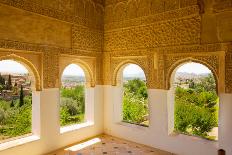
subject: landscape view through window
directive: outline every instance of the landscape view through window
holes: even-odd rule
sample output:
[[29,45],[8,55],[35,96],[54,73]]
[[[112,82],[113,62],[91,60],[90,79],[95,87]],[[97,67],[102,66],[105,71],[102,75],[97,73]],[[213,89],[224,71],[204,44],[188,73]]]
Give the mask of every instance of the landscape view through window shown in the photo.
[[124,68],[123,73],[123,91],[124,89],[123,96],[123,111],[122,109],[123,115],[123,122],[125,122],[142,126],[149,126],[149,115],[148,100],[148,96],[146,82],[146,78],[143,70],[137,65],[133,64],[129,64]]
[[62,85],[60,92],[61,93],[60,104],[60,122],[61,126],[65,126],[75,124],[79,124],[84,122],[85,120],[85,84],[86,80],[85,79],[85,75],[83,69],[79,66],[75,64],[71,64],[67,66],[63,72],[61,79]]
[[174,125],[175,131],[184,134],[197,136],[211,140],[218,140],[218,119],[219,103],[219,99],[217,95],[216,86],[216,82],[212,73],[207,67],[198,63],[191,62],[185,64],[178,68],[175,74],[174,84],[175,90],[175,108]]
[[31,123],[32,109],[32,97],[31,84],[33,79],[31,75],[30,77],[28,71],[22,64],[11,60],[2,60],[0,63],[0,140],[2,141],[8,139],[8,140],[13,137],[21,136],[27,134],[31,132],[31,128],[32,122]]

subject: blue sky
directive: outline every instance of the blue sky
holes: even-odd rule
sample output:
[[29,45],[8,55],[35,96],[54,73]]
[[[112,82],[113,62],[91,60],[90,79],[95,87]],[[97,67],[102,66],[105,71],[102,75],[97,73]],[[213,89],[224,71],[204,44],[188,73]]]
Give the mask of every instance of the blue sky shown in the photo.
[[[15,73],[24,73],[22,74],[28,73],[27,69],[24,66],[17,62],[10,60],[2,60],[4,61],[0,61],[0,72]],[[206,73],[211,73],[211,71],[205,66],[198,63],[190,62],[192,63],[189,63],[185,64],[178,69],[177,72],[183,72],[199,74]],[[137,65],[133,64],[129,64],[128,67],[127,65],[123,71],[123,75],[125,76],[138,75],[143,75],[144,77],[144,73],[142,69]],[[63,75],[79,75],[84,76],[84,72],[82,69],[82,68],[75,64],[70,64],[70,65],[66,67],[63,73]]]

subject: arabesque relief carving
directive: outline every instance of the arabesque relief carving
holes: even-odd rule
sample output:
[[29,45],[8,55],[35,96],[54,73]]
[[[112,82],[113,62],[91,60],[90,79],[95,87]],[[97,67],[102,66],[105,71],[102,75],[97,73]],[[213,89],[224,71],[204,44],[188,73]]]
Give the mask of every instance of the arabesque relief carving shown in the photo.
[[[28,11],[42,15],[49,17],[50,17],[63,21],[72,23],[93,28],[102,29],[103,19],[102,21],[103,18],[98,16],[104,15],[103,14],[103,9],[102,4],[99,3],[95,4],[92,0],[75,0],[77,1],[69,0],[32,0],[34,1],[26,0],[0,0],[0,3],[11,6]],[[83,10],[77,10],[77,8],[81,3],[76,2],[78,1],[84,1],[83,4]],[[91,20],[89,17],[91,14]],[[75,12],[74,14],[74,10],[76,10]],[[95,20],[92,19],[97,19]]]
[[[62,37],[58,39],[46,33],[40,33],[40,42],[29,37],[31,32],[24,33],[24,29],[16,29],[18,37],[12,38],[4,37],[0,38],[0,49],[4,49],[5,54],[14,54],[20,53],[25,55],[18,56],[28,58],[33,53],[39,53],[41,66],[38,70],[40,82],[40,86],[36,86],[39,90],[43,88],[60,88],[60,74],[63,66],[69,63],[78,63],[82,64],[86,71],[89,86],[102,85],[116,85],[120,82],[118,76],[121,68],[128,63],[134,63],[139,65],[144,71],[146,75],[148,88],[159,89],[169,89],[170,75],[174,67],[186,60],[190,60],[203,63],[209,67],[214,73],[220,85],[220,92],[232,93],[232,83],[231,79],[232,71],[232,59],[230,37],[221,37],[221,29],[214,31],[220,33],[219,38],[210,42],[204,41],[202,35],[202,25],[205,18],[203,10],[205,6],[201,4],[196,0],[106,0],[31,0],[0,0],[0,4],[4,9],[17,8],[21,10],[26,19],[28,13],[39,17],[44,28],[44,32],[57,33],[53,35]],[[206,8],[210,16],[209,22],[211,22],[211,16],[215,16],[215,20],[224,16],[217,15],[232,9],[229,0],[223,1],[215,0],[211,8]],[[67,29],[66,35],[49,28],[47,21],[52,23],[54,19],[57,22]],[[15,33],[8,31],[0,31],[5,34],[0,36],[14,36]],[[4,21],[0,21],[0,26],[6,27]],[[66,60],[68,56],[67,62],[61,64],[60,59]],[[230,19],[229,13],[227,13],[228,18]]]
[[127,66],[125,65],[131,64],[135,64],[141,67],[143,70],[147,80],[148,76],[149,77],[147,69],[148,68],[147,63],[147,58],[145,57],[122,57],[124,58],[117,57],[119,58],[112,57],[111,61],[112,59],[111,70],[113,71],[112,78],[112,85],[120,85],[121,83],[121,81],[122,69]]
[[61,77],[64,70],[67,66],[71,64],[75,64],[79,66],[83,69],[85,76],[86,83],[86,87],[94,87],[96,84],[96,58],[92,57],[81,56],[77,57],[78,56],[61,55],[60,59],[59,60],[60,67],[59,68],[59,87],[61,87]]
[[88,50],[90,49],[91,50],[101,51],[103,47],[103,35],[102,31],[91,31],[90,29],[80,26],[73,26],[72,29],[72,47],[77,49]]
[[166,84],[166,89],[169,89],[170,87],[171,76],[175,68],[184,63],[189,62],[195,62],[200,63],[208,67],[215,76],[215,79],[218,83],[219,77],[219,57],[216,53],[216,55],[209,55],[206,53],[200,55],[196,54],[190,54],[192,55],[181,54],[179,55],[175,54],[165,55],[165,60],[164,58],[165,64],[165,70],[166,80],[165,78]]
[[[111,58],[104,58],[105,67],[104,71],[106,72],[104,75],[104,84],[109,84],[111,78],[111,85],[119,85],[121,78],[119,73],[121,68],[123,68],[125,64],[132,63],[138,64],[144,71],[147,78],[148,88],[163,89],[170,89],[170,78],[173,71],[178,66],[183,63],[192,61],[200,63],[208,67],[212,72],[215,76],[216,80],[220,86],[218,88],[218,92],[225,92],[224,75],[224,70],[225,62],[220,61],[225,58],[225,54],[223,51],[227,50],[227,45],[223,44],[219,45],[220,44],[212,44],[208,45],[200,45],[190,46],[186,47],[186,46],[181,47],[157,48],[151,49],[145,52],[143,50],[143,56],[139,55],[139,50],[135,56],[135,53],[129,53],[132,51],[125,51],[120,53],[116,52],[109,52],[105,53],[107,57]],[[194,52],[197,50],[199,52]]]
[[174,46],[188,44],[198,44],[200,41],[200,23],[201,21],[199,16],[193,16],[195,17],[176,19],[176,20],[160,22],[154,23],[150,25],[138,26],[127,28],[114,30],[110,31],[106,31],[104,37],[104,51],[124,50],[128,50],[146,48],[150,48],[166,46]]
[[155,14],[159,14],[161,13],[179,9],[181,8],[190,7],[198,4],[198,0],[122,0],[118,1],[112,0],[105,0],[105,5],[106,23],[118,21],[128,19],[141,18],[139,17],[150,16]]
[[[40,73],[37,65],[37,69],[33,64],[33,61],[35,61],[31,56],[31,60],[29,60],[25,58],[22,56],[20,56],[11,52],[4,51],[0,51],[0,61],[5,60],[12,60],[20,63],[24,65],[24,67],[26,67],[29,72],[29,74],[30,74],[34,77],[35,81],[35,89],[36,91],[40,91],[42,89],[41,78],[41,73]],[[38,58],[37,61],[40,61]]]

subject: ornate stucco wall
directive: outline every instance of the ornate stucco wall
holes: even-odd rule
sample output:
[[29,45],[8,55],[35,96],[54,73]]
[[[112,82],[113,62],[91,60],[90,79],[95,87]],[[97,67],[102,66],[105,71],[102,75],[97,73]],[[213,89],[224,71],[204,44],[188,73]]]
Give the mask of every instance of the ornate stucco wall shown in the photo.
[[[35,121],[41,123],[41,140],[39,141],[1,152],[0,154],[19,154],[32,153],[31,149],[35,150],[34,154],[41,154],[103,132],[115,133],[123,131],[121,135],[138,138],[133,141],[142,142],[150,138],[154,145],[174,151],[170,147],[174,142],[180,152],[186,140],[176,138],[176,142],[171,138],[171,142],[163,141],[168,136],[164,125],[168,120],[167,108],[168,90],[170,86],[170,78],[173,71],[178,65],[188,61],[200,62],[210,68],[214,74],[217,81],[219,95],[225,93],[232,93],[232,0],[226,0],[99,0],[0,0],[0,60],[13,59],[25,65],[30,69],[35,78],[36,90],[43,90],[35,93],[36,106],[42,106],[37,110],[42,115],[37,117],[42,121]],[[151,97],[151,117],[154,127],[146,134],[147,138],[140,138],[145,133],[141,130],[138,135],[137,130],[118,127],[113,121],[114,111],[114,106],[121,101],[117,95],[123,94],[113,87],[120,82],[119,75],[120,69],[129,63],[138,64],[144,70]],[[89,102],[94,103],[94,108],[95,126],[75,131],[60,136],[58,120],[59,116],[58,112],[60,77],[63,70],[70,63],[77,63],[86,71],[87,85],[94,88],[89,88]],[[231,106],[231,96],[225,98],[220,96],[223,102],[220,106],[221,112],[219,119],[221,119],[221,141],[227,145],[228,151],[231,147],[230,129],[232,125],[230,120]],[[200,141],[196,146],[192,140],[188,141],[186,151],[190,148],[193,150],[203,145]],[[154,134],[161,135],[160,141],[154,141]],[[207,150],[215,152],[216,148],[212,149],[205,147],[203,151]],[[163,131],[164,137],[158,132]],[[103,87],[95,85],[109,85]],[[212,146],[207,142],[206,146]]]
[[[205,64],[213,71],[218,82],[218,91],[232,93],[232,83],[230,77],[232,73],[231,65],[232,49],[231,41],[232,39],[232,5],[230,0],[223,1],[215,0],[124,0],[117,1],[113,0],[57,0],[53,1],[47,0],[35,0],[31,1],[25,0],[16,1],[10,0],[0,0],[0,41],[1,55],[14,54],[21,56],[26,55],[31,62],[36,62],[41,81],[40,84],[43,88],[58,88],[59,84],[60,60],[64,55],[74,56],[88,62],[94,65],[94,70],[90,71],[94,74],[94,84],[102,84],[116,85],[117,81],[117,70],[122,66],[131,61],[141,66],[145,71],[148,81],[149,88],[168,89],[169,87],[170,75],[173,69],[181,63],[191,60]],[[36,61],[31,59],[35,53],[40,56]]]
[[35,65],[35,68],[39,75],[39,84],[41,88],[58,88],[59,86],[60,59],[64,60],[68,58],[63,56],[64,54],[70,57],[74,56],[78,59],[82,59],[84,57],[83,61],[90,62],[89,64],[94,77],[92,86],[102,83],[101,66],[101,59],[103,44],[103,17],[104,9],[102,0],[32,0],[34,1],[26,0],[0,0],[0,55],[3,60],[5,56],[14,54],[22,59],[16,61],[23,62],[23,58]]
[[147,77],[149,88],[169,89],[170,76],[175,67],[186,61],[194,61],[202,63],[209,67],[214,74],[218,82],[218,91],[232,93],[231,76],[231,54],[232,28],[232,5],[230,0],[225,1],[213,0],[136,0],[123,0],[119,1],[107,0],[105,2],[104,31],[104,73],[103,75],[105,84],[110,84],[114,85],[118,82],[115,73],[123,62],[133,61],[143,68]]

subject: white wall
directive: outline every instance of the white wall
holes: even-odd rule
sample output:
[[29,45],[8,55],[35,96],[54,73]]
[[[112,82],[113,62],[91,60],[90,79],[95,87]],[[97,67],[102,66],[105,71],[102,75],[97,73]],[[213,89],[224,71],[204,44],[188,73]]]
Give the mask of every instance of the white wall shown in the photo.
[[[94,125],[86,127],[76,130],[60,134],[59,117],[59,89],[46,89],[40,92],[33,93],[34,97],[36,101],[32,103],[37,105],[32,109],[36,114],[33,119],[37,120],[35,134],[40,135],[40,139],[35,141],[4,150],[0,152],[0,155],[38,155],[47,153],[68,145],[85,139],[99,134],[103,133],[103,91],[102,86],[97,86],[94,88],[90,88],[86,89],[88,98],[92,99],[85,102],[94,102]],[[38,127],[40,124],[40,132]]]
[[231,135],[232,123],[231,119],[232,117],[232,95],[220,95],[220,107],[219,140],[218,142],[210,141],[199,138],[183,135],[168,135],[169,131],[168,121],[168,117],[172,117],[168,113],[168,101],[170,95],[168,91],[164,90],[160,90],[152,89],[148,90],[149,97],[150,111],[150,125],[148,128],[144,127],[139,127],[134,125],[130,125],[123,123],[118,123],[118,114],[117,116],[118,109],[117,104],[118,106],[122,102],[121,91],[122,91],[120,87],[104,86],[104,129],[105,133],[122,138],[127,139],[132,141],[164,150],[181,155],[217,155],[217,151],[219,147],[225,149],[228,155],[232,154],[232,133]]
[[41,127],[40,130],[36,129],[36,134],[40,135],[40,139],[35,141],[11,148],[1,151],[0,150],[0,155],[38,155],[50,152],[65,146],[105,132],[107,134],[130,140],[139,143],[157,148],[181,155],[217,155],[217,150],[221,148],[225,149],[228,155],[232,154],[232,136],[231,132],[232,126],[232,94],[220,94],[219,140],[218,142],[209,141],[194,137],[182,135],[168,135],[168,120],[171,116],[168,113],[168,107],[169,93],[165,90],[157,90],[153,89],[148,91],[149,95],[150,111],[150,126],[147,128],[123,123],[119,123],[121,116],[117,114],[121,111],[119,106],[123,100],[121,95],[122,91],[121,87],[105,86],[97,86],[88,90],[87,95],[89,100],[85,102],[94,102],[94,125],[73,131],[60,134],[58,106],[59,100],[59,89],[46,89],[33,95],[37,102],[32,103],[37,105],[34,108],[36,115],[33,119],[38,120],[36,125]]

